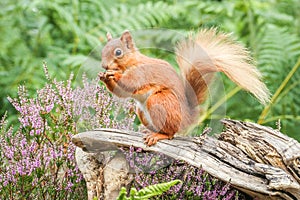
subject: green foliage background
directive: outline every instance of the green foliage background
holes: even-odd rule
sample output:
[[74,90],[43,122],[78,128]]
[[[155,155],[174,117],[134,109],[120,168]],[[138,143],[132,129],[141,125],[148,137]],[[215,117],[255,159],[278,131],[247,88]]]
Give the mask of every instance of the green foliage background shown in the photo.
[[[0,5],[0,94],[1,116],[8,110],[11,122],[17,121],[17,117],[14,110],[7,100],[7,96],[16,97],[18,84],[25,84],[32,94],[45,83],[42,66],[42,62],[46,60],[50,73],[60,80],[66,79],[72,71],[78,73],[82,64],[89,60],[100,62],[100,50],[105,42],[105,35],[108,30],[115,36],[119,35],[126,29],[134,31],[137,43],[148,44],[170,50],[178,39],[178,35],[185,35],[202,27],[210,27],[214,26],[225,32],[233,32],[233,36],[243,43],[250,49],[259,69],[263,72],[265,81],[272,94],[276,94],[271,105],[264,107],[246,92],[240,91],[235,94],[235,85],[223,76],[226,93],[233,94],[226,100],[226,115],[231,118],[255,121],[274,127],[277,120],[281,120],[281,131],[300,140],[299,130],[300,122],[300,92],[299,88],[300,80],[299,60],[300,56],[300,0],[252,0],[204,1],[192,0],[187,1],[179,0],[152,1],[116,0],[109,1],[93,0],[57,0],[53,1],[41,0],[1,0]],[[149,55],[165,59],[175,65],[174,54],[165,51],[149,49],[142,51]],[[205,123],[211,118],[219,119],[209,112],[204,119]],[[164,31],[160,28],[174,31]],[[289,79],[283,82],[288,77]]]

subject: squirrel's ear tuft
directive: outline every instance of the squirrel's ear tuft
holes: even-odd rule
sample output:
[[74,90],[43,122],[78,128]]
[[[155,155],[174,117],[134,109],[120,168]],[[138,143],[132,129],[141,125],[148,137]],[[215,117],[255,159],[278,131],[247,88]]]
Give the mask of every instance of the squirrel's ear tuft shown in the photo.
[[126,46],[128,49],[133,49],[131,50],[135,49],[135,47],[134,42],[130,33],[127,29],[126,31],[124,31],[120,39]]
[[107,41],[110,41],[112,39],[112,35],[108,32],[107,31],[106,38],[107,36]]

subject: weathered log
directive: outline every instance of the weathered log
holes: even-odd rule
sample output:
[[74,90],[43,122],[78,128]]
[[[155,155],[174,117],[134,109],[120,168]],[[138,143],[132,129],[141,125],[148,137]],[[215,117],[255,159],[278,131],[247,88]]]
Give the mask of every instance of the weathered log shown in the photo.
[[88,195],[88,199],[91,200],[97,199],[101,200],[103,199],[108,200],[115,199],[118,197],[121,187],[128,185],[131,181],[132,174],[129,173],[129,167],[124,155],[120,152],[101,152],[91,153],[85,152],[80,148],[76,148],[76,161],[79,168],[83,175],[86,182]]
[[196,167],[201,167],[211,175],[225,182],[230,182],[232,186],[250,195],[259,199],[300,199],[300,144],[295,140],[281,133],[280,131],[253,123],[224,119],[222,122],[226,128],[218,137],[214,137],[203,135],[200,137],[176,137],[172,140],[167,140],[159,141],[155,146],[147,147],[144,143],[142,133],[109,129],[102,129],[81,133],[72,138],[73,143],[85,151],[92,153],[97,153],[110,150],[115,150],[121,147],[130,147],[128,146],[140,147],[147,151],[161,152],[175,159],[183,160]]

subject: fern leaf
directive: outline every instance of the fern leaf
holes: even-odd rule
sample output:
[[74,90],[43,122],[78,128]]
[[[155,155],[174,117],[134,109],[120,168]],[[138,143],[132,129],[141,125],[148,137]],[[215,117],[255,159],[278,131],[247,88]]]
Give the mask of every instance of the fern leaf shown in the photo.
[[139,199],[147,199],[154,196],[159,195],[160,195],[165,192],[169,190],[170,188],[171,187],[182,182],[181,180],[174,180],[169,182],[157,184],[146,187],[138,191],[137,195],[136,193],[136,198]]
[[122,187],[120,191],[119,195],[116,200],[127,200],[130,199],[126,197],[127,191],[126,193],[126,188],[124,187]]
[[258,61],[263,70],[267,65],[271,65],[275,70],[280,70],[288,61],[292,60],[296,60],[300,55],[300,41],[298,36],[290,33],[286,30],[282,28],[272,25],[274,26],[267,26],[265,33],[261,41],[258,53]]

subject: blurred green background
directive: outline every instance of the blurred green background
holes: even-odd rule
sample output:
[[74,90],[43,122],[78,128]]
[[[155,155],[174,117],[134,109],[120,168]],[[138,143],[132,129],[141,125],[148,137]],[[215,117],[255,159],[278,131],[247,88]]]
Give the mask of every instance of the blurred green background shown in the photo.
[[[1,117],[7,110],[10,123],[17,123],[17,113],[7,100],[7,96],[16,97],[18,85],[25,84],[31,95],[36,95],[35,91],[46,83],[43,68],[43,61],[47,62],[50,74],[60,80],[66,80],[71,72],[79,74],[83,71],[88,71],[90,66],[95,71],[100,70],[101,47],[106,43],[105,35],[108,30],[114,36],[118,36],[127,29],[132,31],[143,53],[167,60],[176,66],[172,48],[178,40],[189,33],[203,27],[218,27],[221,31],[232,32],[234,37],[250,49],[259,69],[263,74],[265,82],[274,96],[270,105],[265,106],[261,105],[249,94],[243,91],[236,92],[236,86],[221,74],[226,94],[230,94],[226,102],[226,117],[257,122],[274,127],[277,120],[281,119],[281,131],[300,140],[300,92],[299,88],[300,80],[299,60],[300,54],[300,0],[250,0],[204,1],[193,0],[189,1],[177,0],[156,1],[114,0],[109,1],[92,0],[1,0],[0,19],[0,113]],[[225,116],[219,116],[208,109],[204,121],[210,119],[218,119]],[[89,78],[95,78],[97,73],[90,73]],[[147,45],[155,48],[147,49]]]

